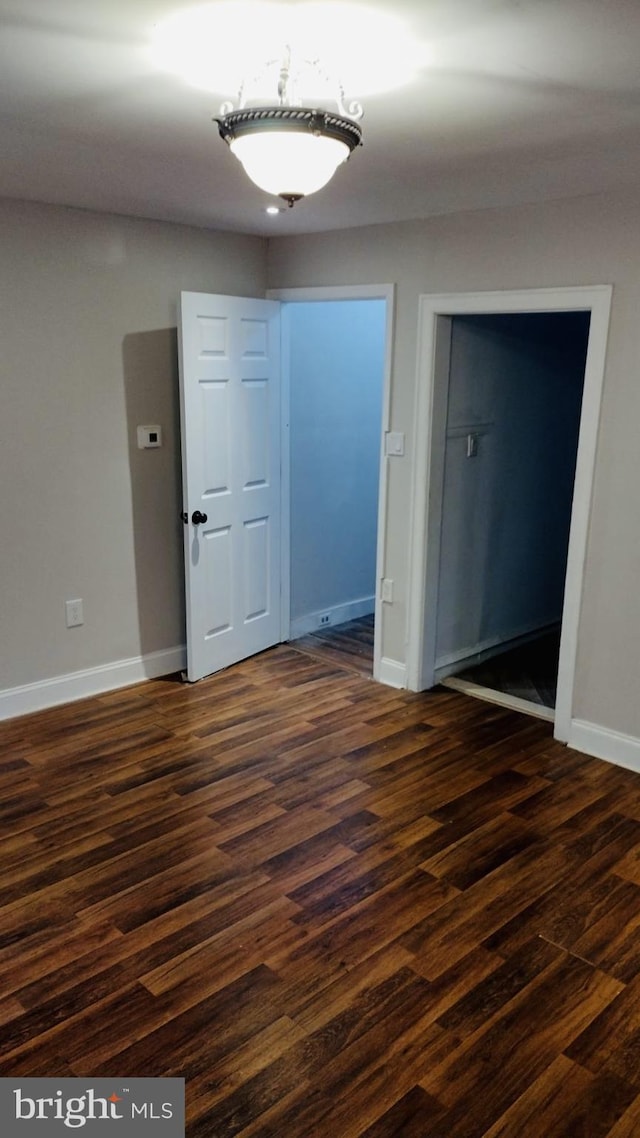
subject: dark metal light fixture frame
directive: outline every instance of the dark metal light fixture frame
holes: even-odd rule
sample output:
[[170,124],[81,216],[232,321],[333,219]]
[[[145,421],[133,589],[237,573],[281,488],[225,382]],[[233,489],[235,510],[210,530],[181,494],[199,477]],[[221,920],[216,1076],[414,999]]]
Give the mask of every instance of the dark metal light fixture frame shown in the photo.
[[[235,110],[232,103],[224,103],[220,111],[220,117],[214,118],[221,138],[231,147],[234,142],[244,136],[254,136],[271,132],[306,134],[331,139],[342,143],[347,149],[347,157],[362,144],[362,132],[357,120],[362,117],[362,107],[355,101],[345,111],[342,88],[335,93],[338,112],[298,105],[293,101],[291,91],[291,49],[287,46],[283,60],[270,62],[269,67],[277,63],[278,71],[278,94],[281,100],[279,105],[257,106],[245,106],[244,87],[240,91],[240,106]],[[280,192],[280,196],[292,206],[305,195],[299,193]],[[312,61],[312,66],[319,71],[318,61]]]

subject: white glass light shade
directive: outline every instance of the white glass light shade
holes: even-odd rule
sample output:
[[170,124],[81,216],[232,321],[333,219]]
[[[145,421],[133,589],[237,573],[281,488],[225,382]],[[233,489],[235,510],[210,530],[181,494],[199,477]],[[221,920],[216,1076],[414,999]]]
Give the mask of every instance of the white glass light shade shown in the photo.
[[308,132],[269,130],[254,134],[246,133],[230,141],[230,148],[242,164],[249,178],[261,189],[272,195],[283,195],[305,196],[320,189],[328,183],[338,166],[348,158],[350,149],[348,145],[338,139]]

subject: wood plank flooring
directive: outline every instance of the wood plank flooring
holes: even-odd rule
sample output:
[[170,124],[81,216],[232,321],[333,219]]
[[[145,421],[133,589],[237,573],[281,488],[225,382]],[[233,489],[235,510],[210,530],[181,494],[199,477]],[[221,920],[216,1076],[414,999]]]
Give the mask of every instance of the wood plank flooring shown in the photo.
[[560,632],[551,632],[528,643],[506,651],[470,668],[457,672],[457,678],[467,680],[486,688],[514,696],[546,708],[554,709],[556,702]]
[[554,743],[550,725],[443,689],[420,695],[396,691],[291,646],[281,646],[193,686],[162,680],[0,725],[0,1076],[184,1076],[189,1138],[571,1138],[631,1138],[640,1134],[640,777]]
[[320,629],[294,641],[292,647],[311,656],[370,677],[373,673],[374,643],[374,615],[370,614],[341,624]]

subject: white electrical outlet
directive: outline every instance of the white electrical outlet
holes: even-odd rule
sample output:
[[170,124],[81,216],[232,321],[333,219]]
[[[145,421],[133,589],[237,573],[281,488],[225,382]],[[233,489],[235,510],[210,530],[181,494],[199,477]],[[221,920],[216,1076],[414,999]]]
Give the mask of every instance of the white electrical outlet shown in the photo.
[[318,626],[322,627],[330,625],[331,621],[331,615],[328,613],[323,613],[318,618]]
[[137,427],[137,443],[138,449],[152,449],[162,447],[162,430],[160,425],[142,425]]
[[66,627],[69,628],[80,626],[84,624],[83,611],[83,603],[82,599],[73,599],[65,602],[66,623]]

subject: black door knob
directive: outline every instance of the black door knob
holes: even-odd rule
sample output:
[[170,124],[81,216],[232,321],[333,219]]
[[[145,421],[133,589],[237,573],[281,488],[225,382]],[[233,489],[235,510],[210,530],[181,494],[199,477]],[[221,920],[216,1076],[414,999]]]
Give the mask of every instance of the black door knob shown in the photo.
[[192,523],[195,525],[206,523],[208,519],[206,514],[203,513],[198,510],[195,510],[192,515]]
[[180,517],[183,522],[183,523],[187,524],[189,519],[188,520],[188,515],[187,511],[183,511],[180,513]]

